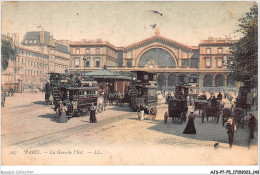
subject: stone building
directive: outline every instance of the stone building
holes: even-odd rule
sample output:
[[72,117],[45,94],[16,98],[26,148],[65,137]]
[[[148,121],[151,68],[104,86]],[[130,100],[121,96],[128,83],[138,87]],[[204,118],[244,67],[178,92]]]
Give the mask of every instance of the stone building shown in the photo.
[[[69,69],[70,60],[69,47],[69,40],[55,40],[52,35],[48,32],[44,31],[33,31],[31,32],[27,32],[24,37],[20,46],[20,42],[17,46],[16,45],[18,54],[16,60],[16,62],[12,61],[9,65],[8,70],[12,70],[12,75],[15,76],[16,80],[21,80],[23,89],[32,88],[42,88],[45,84],[48,77],[48,73],[53,72],[60,73],[64,73],[66,69]],[[15,81],[14,79],[9,81]],[[2,84],[7,82],[2,82]]]
[[236,41],[229,38],[223,39],[213,38],[209,38],[200,42],[197,46],[190,46],[175,41],[166,37],[161,36],[158,28],[153,36],[125,47],[116,47],[108,42],[99,39],[96,41],[89,41],[83,40],[80,42],[74,42],[70,43],[71,61],[70,71],[74,72],[75,71],[85,72],[100,69],[105,65],[111,70],[118,71],[123,71],[127,72],[132,71],[145,71],[152,72],[157,74],[157,84],[159,89],[165,89],[169,90],[175,87],[176,84],[185,80],[185,77],[194,77],[194,83],[201,87],[228,86],[234,86],[235,82],[224,64],[228,57],[230,47]]

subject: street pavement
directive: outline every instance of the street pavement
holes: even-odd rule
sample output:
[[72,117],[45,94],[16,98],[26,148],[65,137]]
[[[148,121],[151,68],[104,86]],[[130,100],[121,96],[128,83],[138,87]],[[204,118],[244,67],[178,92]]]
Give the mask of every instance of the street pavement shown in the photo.
[[[15,148],[23,150],[32,149],[42,150],[47,152],[54,149],[67,150],[74,148],[86,150],[87,149],[93,152],[97,149],[103,152],[103,159],[101,160],[94,156],[89,159],[85,157],[77,157],[85,164],[97,165],[104,164],[126,164],[167,165],[171,164],[182,165],[206,164],[204,165],[235,164],[244,165],[257,163],[258,139],[257,131],[254,139],[249,140],[249,130],[246,125],[243,129],[239,124],[235,135],[233,148],[229,151],[228,144],[228,139],[225,127],[223,127],[221,121],[218,123],[210,118],[209,121],[201,122],[201,116],[196,112],[195,126],[197,131],[196,135],[186,135],[182,133],[188,121],[182,124],[178,121],[173,122],[170,120],[165,124],[163,118],[168,105],[164,104],[158,106],[158,114],[155,120],[138,120],[136,113],[130,111],[129,107],[108,106],[106,111],[97,114],[98,123],[93,124],[89,122],[89,116],[72,118],[66,123],[58,123],[55,118],[55,113],[51,106],[47,106],[44,100],[44,94],[37,94],[25,93],[23,94],[15,94],[15,97],[11,97],[7,98],[5,108],[2,108],[2,130],[1,134],[3,150],[9,150]],[[34,158],[33,164],[78,164],[70,159],[66,158],[59,161],[50,159],[49,154]],[[10,164],[15,160],[14,156],[13,159],[4,160],[5,163]],[[219,143],[218,153],[214,148],[214,143]],[[163,159],[154,160],[152,156],[159,157],[164,154]],[[29,164],[32,163],[29,158],[21,163]],[[229,102],[224,99],[225,107],[230,107]],[[225,161],[222,160],[223,157],[222,153],[226,155]],[[184,157],[190,157],[188,162]],[[169,156],[175,155],[175,159]],[[254,113],[257,118],[257,112],[252,112]],[[136,155],[133,159],[132,155]],[[236,153],[239,153],[239,157]]]

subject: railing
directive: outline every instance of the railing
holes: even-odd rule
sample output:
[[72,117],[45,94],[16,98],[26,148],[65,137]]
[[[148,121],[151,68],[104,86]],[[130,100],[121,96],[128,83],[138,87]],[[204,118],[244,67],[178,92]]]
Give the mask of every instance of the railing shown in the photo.
[[232,91],[236,91],[240,90],[236,87],[201,87],[201,91],[206,91],[204,92],[208,91],[213,92],[217,92]]

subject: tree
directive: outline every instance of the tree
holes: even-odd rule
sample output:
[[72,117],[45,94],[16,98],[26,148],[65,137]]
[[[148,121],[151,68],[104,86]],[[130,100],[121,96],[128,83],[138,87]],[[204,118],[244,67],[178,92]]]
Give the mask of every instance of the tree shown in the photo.
[[1,64],[2,70],[6,70],[8,66],[9,59],[14,60],[16,59],[16,56],[17,52],[15,47],[13,47],[10,41],[3,39],[1,41]]
[[256,3],[254,3],[249,12],[239,19],[239,23],[238,27],[237,32],[241,33],[244,36],[240,39],[231,48],[231,55],[228,60],[227,63],[228,68],[229,68],[234,76],[235,80],[238,80],[244,83],[244,85],[248,86],[251,88],[257,87],[258,73],[258,7]]

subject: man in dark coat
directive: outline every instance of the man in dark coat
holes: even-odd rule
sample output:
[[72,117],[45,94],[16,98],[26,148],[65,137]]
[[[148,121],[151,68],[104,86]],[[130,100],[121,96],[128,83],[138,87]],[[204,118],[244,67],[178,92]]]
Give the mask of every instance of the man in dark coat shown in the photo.
[[248,126],[250,130],[250,138],[253,139],[254,139],[254,131],[256,127],[256,118],[251,114],[253,113],[248,114],[251,115],[249,117]]
[[227,124],[226,127],[229,139],[229,148],[232,148],[233,141],[234,137],[234,133],[236,129],[235,123],[234,125],[233,120],[234,119],[230,118],[227,120]]
[[214,95],[211,101],[211,106],[214,108],[216,108],[218,103],[217,101],[217,97],[216,99]]
[[222,95],[220,91],[219,94],[217,96],[218,100],[222,100]]

